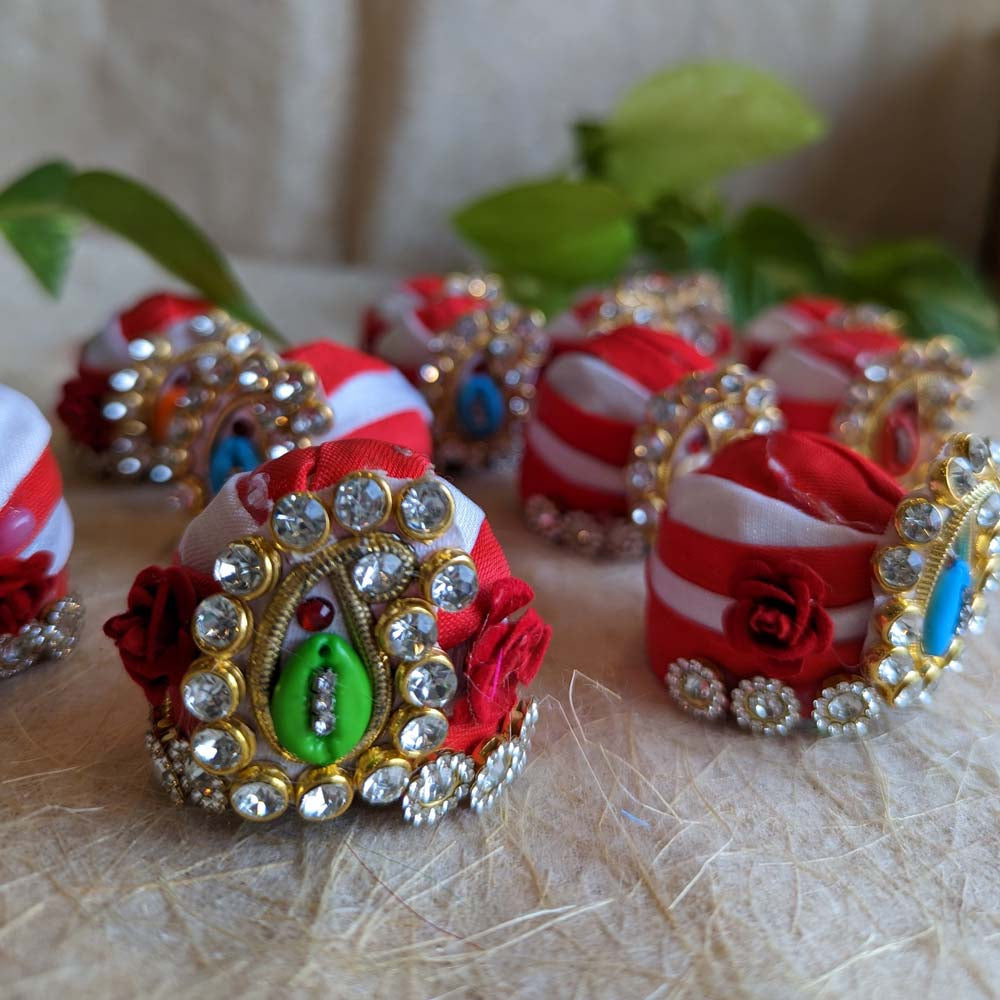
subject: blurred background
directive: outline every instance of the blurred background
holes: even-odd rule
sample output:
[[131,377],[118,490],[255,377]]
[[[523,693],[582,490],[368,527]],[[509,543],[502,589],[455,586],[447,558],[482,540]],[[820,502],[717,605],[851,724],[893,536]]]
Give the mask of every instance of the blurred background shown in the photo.
[[489,188],[556,169],[571,160],[569,122],[606,114],[629,84],[673,62],[707,57],[743,60],[782,76],[828,117],[831,127],[825,141],[775,164],[744,172],[728,186],[739,202],[755,196],[777,201],[846,237],[935,234],[972,256],[985,238],[1000,119],[1000,4],[995,0],[624,0],[321,0],[74,0],[0,0],[0,181],[53,154],[84,166],[111,166],[145,180],[187,210],[230,252],[281,259],[370,264],[395,268],[445,268],[465,256],[446,219],[454,207]]

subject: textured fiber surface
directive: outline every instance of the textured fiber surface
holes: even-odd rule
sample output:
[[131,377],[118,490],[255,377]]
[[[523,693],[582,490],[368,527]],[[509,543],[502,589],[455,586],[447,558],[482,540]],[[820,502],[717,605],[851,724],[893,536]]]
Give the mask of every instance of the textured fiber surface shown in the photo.
[[[68,463],[68,496],[78,523],[78,543],[71,565],[89,612],[82,648],[64,664],[42,666],[2,684],[0,709],[0,993],[9,997],[176,995],[429,997],[913,997],[992,996],[1000,962],[1000,738],[994,628],[978,641],[964,674],[950,677],[934,703],[868,743],[753,740],[729,728],[708,729],[677,716],[643,663],[640,566],[595,566],[537,545],[520,525],[511,488],[501,481],[462,482],[486,507],[516,571],[535,584],[540,611],[556,626],[552,652],[537,681],[544,709],[534,758],[499,812],[482,820],[464,809],[430,832],[404,827],[399,813],[357,809],[345,823],[311,829],[291,820],[263,829],[168,806],[152,779],[142,744],[146,706],[125,676],[99,624],[121,606],[132,575],[147,563],[167,559],[183,525],[157,492],[95,485],[73,472],[61,433],[56,448]],[[160,282],[154,271],[119,246],[84,245],[67,299],[57,307],[42,301],[7,254],[0,257],[0,374],[50,411],[58,381],[70,371],[70,340],[91,328],[116,305]],[[242,270],[266,307],[295,338],[352,337],[357,309],[382,284],[375,275],[246,265]],[[976,422],[1000,427],[1000,403],[993,399]],[[998,385],[996,365],[984,369],[987,385]]]
[[572,158],[570,122],[606,114],[629,85],[667,65],[690,59],[721,58],[750,62],[779,74],[815,103],[831,121],[830,135],[812,150],[737,177],[733,190],[741,197],[777,200],[850,237],[934,232],[973,253],[984,228],[989,176],[998,136],[1000,6],[993,0],[614,0],[171,0],[4,0],[0,7],[0,179],[53,152],[88,165],[105,164],[136,174],[179,202],[227,247],[247,253],[404,267],[453,266],[458,247],[445,221],[455,206],[489,188],[562,169]]

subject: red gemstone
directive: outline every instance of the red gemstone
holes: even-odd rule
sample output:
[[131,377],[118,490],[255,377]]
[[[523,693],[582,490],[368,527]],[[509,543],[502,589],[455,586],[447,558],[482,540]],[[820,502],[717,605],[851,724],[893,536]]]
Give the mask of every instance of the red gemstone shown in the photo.
[[305,600],[297,608],[297,619],[300,626],[307,631],[314,632],[324,631],[333,622],[335,614],[334,608],[330,601],[323,598],[316,597]]

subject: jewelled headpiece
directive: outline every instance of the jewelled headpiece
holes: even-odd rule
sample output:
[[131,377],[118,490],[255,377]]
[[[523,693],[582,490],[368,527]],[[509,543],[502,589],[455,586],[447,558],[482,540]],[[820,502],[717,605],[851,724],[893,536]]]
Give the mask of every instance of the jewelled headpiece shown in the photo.
[[[465,799],[477,811],[491,807],[523,768],[538,714],[534,702],[519,699],[516,685],[530,681],[548,642],[548,630],[531,611],[514,623],[508,614],[531,596],[525,585],[511,579],[502,555],[478,508],[438,477],[424,460],[366,440],[306,450],[263,467],[250,486],[236,482],[193,523],[181,544],[180,557],[203,565],[209,559],[210,539],[233,534],[231,504],[243,495],[263,524],[221,546],[212,562],[213,586],[191,613],[190,629],[197,652],[177,686],[156,704],[148,745],[172,798],[262,822],[294,810],[305,821],[328,821],[344,813],[356,800],[379,806],[400,802],[406,821],[432,824]],[[327,471],[309,475],[312,487],[284,491],[289,461],[302,459]],[[326,481],[328,470],[354,466],[363,455],[366,465]],[[121,636],[131,625],[114,619],[108,633]]]

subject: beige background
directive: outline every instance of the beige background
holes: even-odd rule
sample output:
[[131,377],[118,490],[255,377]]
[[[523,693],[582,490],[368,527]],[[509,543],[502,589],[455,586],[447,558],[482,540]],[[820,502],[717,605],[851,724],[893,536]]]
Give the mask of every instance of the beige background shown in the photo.
[[[641,568],[636,564],[594,565],[540,545],[522,528],[509,482],[478,478],[460,484],[484,504],[516,571],[535,585],[539,610],[555,625],[553,647],[535,685],[544,707],[533,759],[499,812],[481,819],[464,809],[430,832],[405,827],[398,812],[358,809],[333,827],[311,828],[290,820],[263,829],[169,805],[154,784],[142,745],[146,706],[99,627],[122,607],[129,583],[143,565],[168,559],[183,522],[164,510],[160,492],[91,483],[74,470],[61,432],[56,440],[79,533],[71,567],[89,614],[82,646],[71,659],[4,681],[0,693],[0,997],[185,997],[504,998],[844,998],[963,1000],[995,996],[1000,967],[1000,699],[996,621],[966,656],[966,672],[949,677],[932,706],[900,715],[891,731],[864,743],[754,740],[733,729],[701,726],[674,712],[643,661]],[[48,407],[71,364],[70,341],[103,318],[109,305],[162,280],[128,249],[84,245],[69,295],[58,307],[39,297],[10,256],[0,255],[0,296],[15,352],[3,358],[3,377]],[[387,280],[376,273],[243,263],[240,271],[280,325],[304,339],[322,334],[351,339],[360,307]],[[1000,427],[1000,401],[994,396],[975,423],[983,429]],[[997,385],[1000,361],[982,368],[988,385]]]
[[604,114],[634,80],[677,60],[720,56],[750,61],[784,76],[829,115],[832,131],[824,143],[779,165],[749,171],[733,185],[738,195],[776,198],[849,235],[929,232],[974,252],[982,232],[989,172],[1000,122],[1000,4],[991,0],[403,0],[0,0],[0,178],[10,175],[45,155],[63,154],[82,164],[109,164],[136,174],[171,195],[232,251],[294,259],[335,260],[407,267],[452,266],[461,253],[444,220],[453,207],[484,189],[565,166],[570,156],[568,124],[579,116]]

